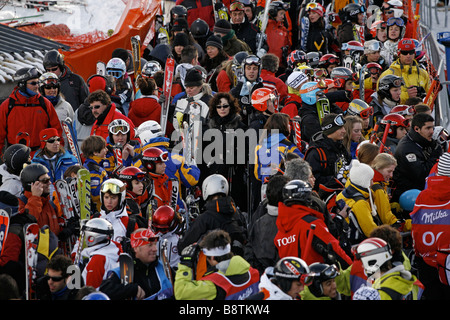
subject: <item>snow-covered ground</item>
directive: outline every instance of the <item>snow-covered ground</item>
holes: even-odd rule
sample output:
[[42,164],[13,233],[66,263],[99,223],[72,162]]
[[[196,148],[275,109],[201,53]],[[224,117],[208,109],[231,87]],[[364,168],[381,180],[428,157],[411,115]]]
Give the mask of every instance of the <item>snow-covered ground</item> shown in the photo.
[[72,33],[76,35],[85,33],[96,30],[106,32],[110,29],[114,30],[125,8],[125,3],[121,0],[109,0],[105,1],[99,0],[84,0],[87,6],[73,5],[64,6],[71,10],[72,13],[53,11],[48,11],[38,12],[37,9],[29,9],[15,6],[7,5],[0,11],[0,20],[12,18],[18,18],[36,15],[43,15],[38,17],[32,17],[25,19],[25,21],[32,22],[52,21],[48,24],[66,24],[70,29]]

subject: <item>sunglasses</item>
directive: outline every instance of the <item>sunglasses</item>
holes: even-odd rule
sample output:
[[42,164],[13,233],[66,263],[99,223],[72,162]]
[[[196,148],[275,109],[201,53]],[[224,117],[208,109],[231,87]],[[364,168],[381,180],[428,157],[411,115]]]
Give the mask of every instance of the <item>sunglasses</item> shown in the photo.
[[373,109],[374,108],[371,107],[367,108],[363,110],[359,113],[359,115],[362,119],[366,119],[370,117],[370,116],[374,114]]
[[62,276],[56,277],[47,275],[45,276],[47,281],[50,280],[52,280],[54,282],[59,282],[63,280],[64,279],[66,278]]
[[218,105],[217,104],[216,109],[225,109],[230,107],[230,105],[226,104],[228,105]]
[[401,51],[399,52],[403,55],[415,55],[416,53],[416,51],[414,50],[411,50],[407,51]]
[[55,138],[51,138],[45,141],[46,142],[52,144],[56,142],[60,142],[61,138],[57,137],[53,137]]
[[40,182],[44,184],[47,184],[51,182],[51,179],[49,178],[43,178],[45,179],[37,180]]
[[95,109],[96,110],[102,107],[102,105],[92,105],[94,106],[89,106],[89,108],[90,110]]
[[43,87],[45,89],[49,89],[47,90],[52,89],[58,89],[59,87],[58,85],[54,84],[44,84]]
[[59,67],[57,65],[56,67],[48,68],[46,68],[46,71],[50,72],[57,71]]
[[114,135],[119,133],[126,134],[128,133],[130,129],[129,128],[128,126],[113,126],[109,128],[109,132]]

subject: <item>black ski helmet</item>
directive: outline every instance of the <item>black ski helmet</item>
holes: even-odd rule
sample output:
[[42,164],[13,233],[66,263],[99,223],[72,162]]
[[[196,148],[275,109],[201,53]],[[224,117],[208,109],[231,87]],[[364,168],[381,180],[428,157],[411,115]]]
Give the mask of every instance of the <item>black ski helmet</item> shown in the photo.
[[283,203],[287,205],[298,204],[305,205],[307,206],[311,204],[311,200],[312,188],[309,183],[301,180],[291,180],[283,187],[282,191],[282,195]]
[[190,32],[196,40],[199,39],[204,39],[210,36],[211,32],[209,26],[206,21],[200,18],[198,18],[194,21],[193,21],[190,27]]
[[188,11],[186,7],[182,5],[175,5],[170,11],[170,22],[172,26],[176,19],[180,18],[187,19],[188,13]]
[[3,156],[3,160],[9,172],[18,176],[22,170],[25,163],[30,163],[29,159],[31,150],[30,148],[22,144],[13,144],[6,149]]
[[24,168],[23,169],[20,174],[20,179],[22,183],[22,185],[25,191],[31,191],[31,184],[34,182],[38,181],[39,177],[49,172],[47,168],[43,165],[38,163],[33,163],[29,165],[28,165]]
[[62,70],[64,66],[64,59],[61,53],[59,53],[56,49],[52,49],[47,52],[44,57],[43,62],[44,69],[51,68],[57,66]]
[[343,9],[346,19],[344,20],[348,20],[355,23],[358,22],[358,15],[359,13],[363,13],[366,11],[365,10],[364,6],[359,5],[355,3],[348,3]]
[[20,91],[25,92],[26,90],[26,84],[28,80],[34,79],[38,80],[41,75],[41,74],[36,67],[25,67],[16,71],[16,72],[14,76],[14,81],[17,81],[17,85]]
[[270,3],[268,13],[269,17],[273,19],[277,16],[278,12],[278,11],[283,10],[288,11],[289,7],[289,4],[282,1],[274,1]]
[[385,99],[399,103],[398,102],[400,101],[396,101],[392,100],[392,96],[390,92],[390,89],[395,87],[396,88],[400,87],[405,84],[404,80],[400,77],[392,74],[389,74],[379,79],[377,94],[381,99]]
[[287,293],[291,289],[291,285],[292,281],[298,280],[305,285],[309,284],[312,279],[309,275],[310,271],[308,266],[305,261],[297,257],[292,256],[288,256],[280,259],[275,265],[273,270],[273,274],[276,280],[277,284],[283,292]]
[[308,288],[314,296],[319,297],[323,297],[323,288],[322,283],[328,280],[336,278],[340,274],[335,265],[331,265],[317,262],[310,265],[309,266],[310,271],[313,279],[311,285],[308,286]]

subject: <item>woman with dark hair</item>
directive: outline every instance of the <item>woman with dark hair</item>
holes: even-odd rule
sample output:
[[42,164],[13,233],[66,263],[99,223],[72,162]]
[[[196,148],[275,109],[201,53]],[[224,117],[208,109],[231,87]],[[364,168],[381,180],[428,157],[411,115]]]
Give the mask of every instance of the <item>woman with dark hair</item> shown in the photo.
[[211,35],[207,40],[205,45],[206,49],[206,53],[200,63],[200,65],[204,67],[207,72],[207,82],[210,83],[212,90],[218,92],[216,81],[218,74],[221,69],[223,63],[229,59],[229,55],[223,50],[223,46],[222,39],[215,35]]
[[[223,92],[219,92],[214,95],[209,103],[209,129],[214,129],[218,130],[212,135],[215,137],[210,146],[215,148],[209,148],[204,150],[214,150],[214,154],[211,154],[211,160],[208,161],[208,175],[213,174],[220,174],[227,178],[230,188],[230,194],[240,208],[246,208],[246,195],[245,188],[244,173],[247,161],[247,156],[243,159],[238,155],[238,147],[241,145],[239,138],[234,132],[235,130],[242,129],[242,135],[246,129],[246,125],[242,121],[240,114],[240,108],[237,99],[229,93]],[[218,138],[221,133],[222,142]],[[239,148],[240,152],[243,148]]]
[[67,169],[73,165],[78,164],[76,157],[74,156],[61,145],[61,138],[56,129],[48,128],[40,131],[41,148],[37,151],[32,160],[33,163],[39,163],[45,166],[49,170],[48,174],[50,177],[52,184],[59,179],[63,179],[64,173]]

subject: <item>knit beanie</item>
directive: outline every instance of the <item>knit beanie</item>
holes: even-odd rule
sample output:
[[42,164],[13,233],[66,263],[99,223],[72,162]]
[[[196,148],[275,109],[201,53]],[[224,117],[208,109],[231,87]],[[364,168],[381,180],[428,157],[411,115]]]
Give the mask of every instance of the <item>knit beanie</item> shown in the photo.
[[362,163],[355,159],[353,160],[352,161],[349,176],[351,182],[356,185],[367,189],[370,188],[371,184],[371,180],[373,179],[374,175],[374,171],[369,165]]
[[183,18],[176,18],[174,22],[172,27],[172,31],[176,32],[177,31],[189,30],[189,26],[187,20]]
[[213,46],[219,49],[219,50],[223,49],[223,43],[221,37],[215,35],[211,35],[207,40],[205,46],[205,48],[209,46]]
[[39,134],[40,138],[41,144],[40,148],[43,149],[47,140],[53,137],[59,137],[58,131],[54,128],[48,128],[41,130]]
[[224,19],[221,19],[216,22],[214,27],[213,30],[214,33],[218,33],[227,35],[232,29],[232,27],[229,21]]
[[192,68],[188,70],[184,79],[184,86],[186,87],[201,86],[203,83],[203,78],[200,70],[199,70],[195,68]]
[[189,39],[187,35],[184,32],[176,34],[174,39],[173,46],[181,46],[185,47],[185,46],[189,45]]
[[323,119],[322,121],[321,128],[325,136],[331,135],[333,133],[343,127],[345,123],[345,119],[342,120],[344,120],[342,124],[343,125],[338,125],[335,121],[335,120],[338,115],[334,114],[327,114]]
[[450,178],[450,153],[446,152],[440,156],[437,167],[437,172],[439,176],[449,176]]

